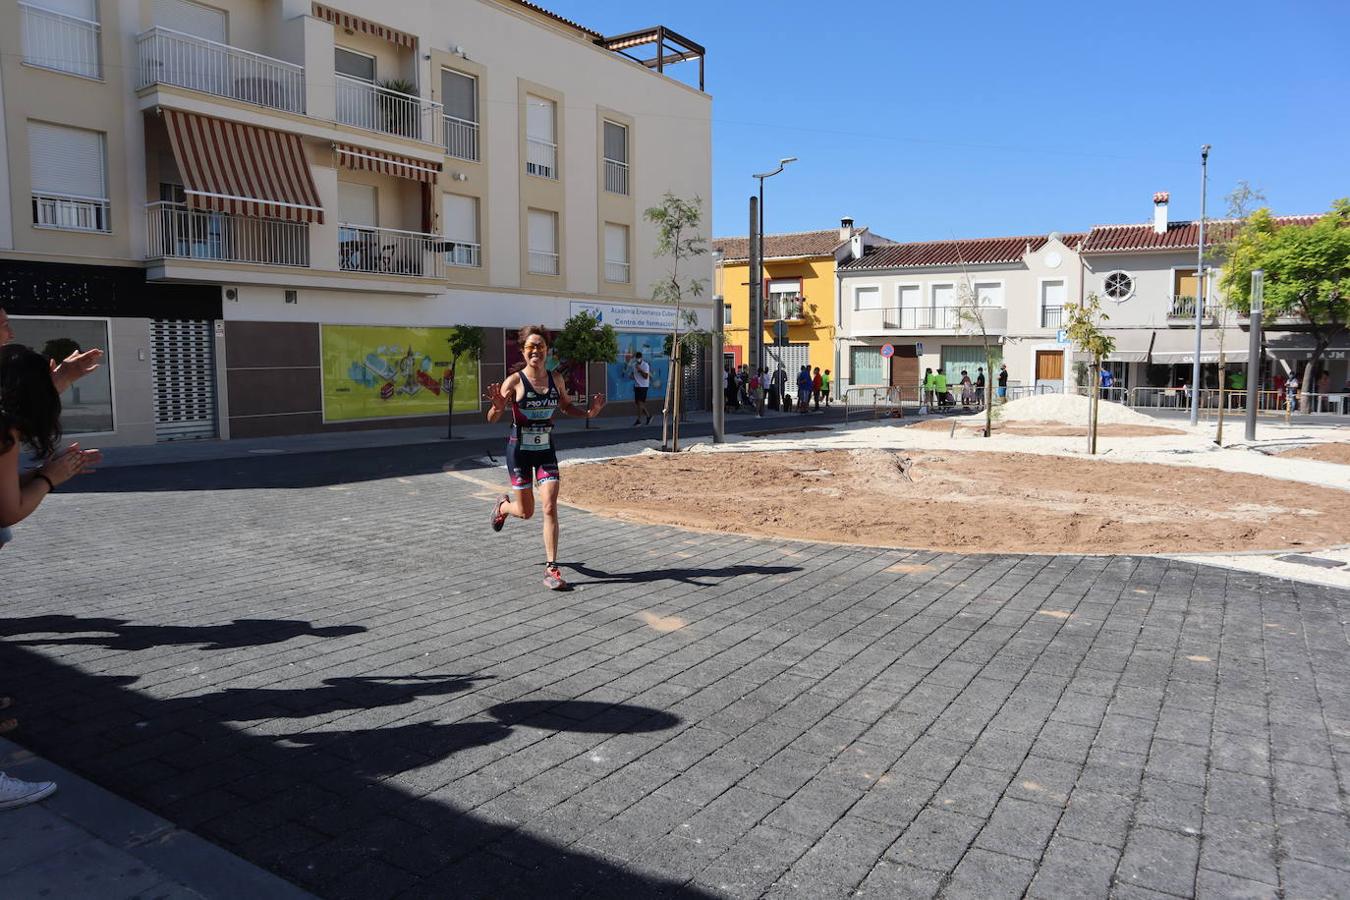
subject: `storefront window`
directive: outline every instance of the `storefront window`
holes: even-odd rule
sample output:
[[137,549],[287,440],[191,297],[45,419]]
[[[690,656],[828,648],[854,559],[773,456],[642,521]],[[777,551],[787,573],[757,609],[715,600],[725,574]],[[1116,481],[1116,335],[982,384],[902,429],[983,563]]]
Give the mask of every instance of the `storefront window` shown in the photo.
[[44,318],[10,316],[16,342],[27,346],[59,362],[73,352],[99,348],[105,352],[99,368],[77,382],[62,394],[62,430],[67,435],[87,433],[110,432],[114,430],[111,379],[111,358],[109,354],[108,325],[106,320],[62,317]]

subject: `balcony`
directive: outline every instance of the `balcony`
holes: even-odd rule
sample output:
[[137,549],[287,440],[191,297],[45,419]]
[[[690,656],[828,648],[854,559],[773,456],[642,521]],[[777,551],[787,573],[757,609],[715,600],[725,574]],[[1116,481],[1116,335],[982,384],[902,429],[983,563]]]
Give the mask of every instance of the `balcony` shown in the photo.
[[533,138],[527,138],[527,155],[526,170],[527,174],[550,179],[557,179],[557,143]]
[[429,143],[440,143],[437,134],[438,125],[444,117],[442,104],[414,95],[398,92],[364,80],[339,74],[335,76],[336,117],[338,122],[363,129]]
[[[1168,297],[1168,310],[1167,319],[1172,320],[1194,320],[1196,315],[1196,306],[1197,300],[1195,296],[1185,295],[1173,295]],[[1202,317],[1210,312],[1209,304],[1202,311]]]
[[226,214],[192,209],[181,203],[157,202],[146,205],[147,259],[189,259],[248,264],[297,267],[309,267],[309,225],[304,223]]
[[805,298],[798,294],[772,296],[763,302],[763,315],[766,322],[782,320],[793,321],[799,321],[805,319]]
[[627,196],[629,192],[629,166],[625,162],[604,158],[604,191]]
[[339,224],[339,266],[344,271],[397,276],[445,279],[448,245],[441,236],[433,234],[348,224]]
[[1063,327],[1063,305],[1058,306],[1042,306],[1040,316],[1040,327],[1044,329],[1053,329],[1057,330]]
[[32,220],[35,227],[47,229],[105,233],[110,231],[110,204],[108,199],[46,192],[33,192],[32,197]]
[[882,314],[882,324],[885,329],[912,331],[955,331],[961,323],[959,307],[944,306],[940,307],[903,307],[884,310]]
[[481,266],[481,245],[477,243],[458,241],[446,241],[445,258],[447,266],[462,268],[477,268]]
[[479,123],[446,115],[443,118],[443,131],[445,152],[448,156],[469,161],[479,161]]
[[559,254],[555,252],[528,250],[528,270],[531,274],[550,275],[555,276],[559,274]]
[[[916,333],[943,332],[951,334],[979,334],[980,328],[974,321],[962,321],[961,306],[940,306],[936,307],[908,307],[854,310],[851,314],[851,329],[857,335],[891,336],[903,333]],[[1007,310],[1000,306],[987,306],[980,309],[985,331],[990,334],[1005,334],[1007,330]]]
[[181,87],[268,108],[301,114],[305,113],[305,84],[303,67],[298,65],[162,27],[154,27],[137,37],[138,55],[137,90],[157,84]]
[[27,64],[93,79],[101,79],[100,37],[101,27],[99,22],[52,11],[20,2],[23,60]]
[[623,261],[618,261],[606,260],[605,267],[605,281],[618,284],[626,284],[630,282],[630,263]]

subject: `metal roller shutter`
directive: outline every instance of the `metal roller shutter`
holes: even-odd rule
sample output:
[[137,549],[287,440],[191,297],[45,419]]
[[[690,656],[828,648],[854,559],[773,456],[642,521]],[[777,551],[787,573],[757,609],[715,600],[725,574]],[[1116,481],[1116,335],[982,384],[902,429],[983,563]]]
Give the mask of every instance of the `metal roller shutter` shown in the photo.
[[156,441],[214,438],[217,433],[213,323],[209,321],[153,320],[152,325],[152,383],[154,400]]

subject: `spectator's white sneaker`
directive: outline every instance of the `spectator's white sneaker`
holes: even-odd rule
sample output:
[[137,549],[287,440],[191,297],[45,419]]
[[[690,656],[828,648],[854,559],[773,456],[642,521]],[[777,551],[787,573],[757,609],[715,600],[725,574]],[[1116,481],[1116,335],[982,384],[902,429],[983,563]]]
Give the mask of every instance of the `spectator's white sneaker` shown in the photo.
[[0,772],[0,809],[7,809],[19,807],[45,799],[56,791],[57,785],[53,782],[25,782]]

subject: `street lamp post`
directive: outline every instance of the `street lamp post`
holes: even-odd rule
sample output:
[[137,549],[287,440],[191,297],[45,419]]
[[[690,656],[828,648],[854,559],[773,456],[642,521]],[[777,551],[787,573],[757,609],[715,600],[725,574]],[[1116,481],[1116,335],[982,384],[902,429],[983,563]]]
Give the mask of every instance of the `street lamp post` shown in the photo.
[[717,248],[712,251],[714,266],[714,312],[713,331],[714,365],[710,366],[711,385],[712,389],[713,431],[713,442],[719,444],[724,442],[725,419],[724,392],[723,388],[724,366],[725,317],[724,274],[723,268],[724,254],[723,249]]
[[[1189,421],[1192,426],[1198,424],[1200,390],[1203,316],[1205,296],[1205,261],[1204,257],[1205,245],[1207,176],[1207,160],[1211,145],[1205,144],[1201,149],[1202,174],[1201,195],[1201,206],[1198,237],[1197,273],[1197,296],[1195,302],[1195,355],[1193,364],[1191,409]],[[1222,383],[1220,395],[1222,397]]]
[[751,279],[756,288],[750,312],[750,325],[753,337],[752,346],[759,348],[753,363],[756,371],[764,367],[764,359],[763,276],[764,218],[764,180],[782,172],[788,164],[797,161],[797,157],[787,157],[780,160],[776,169],[770,172],[752,175],[759,181],[758,216],[758,229],[760,251],[758,262],[758,271],[751,273]]

